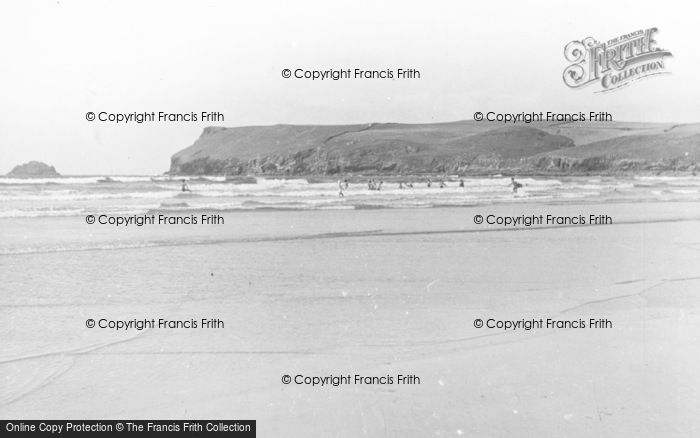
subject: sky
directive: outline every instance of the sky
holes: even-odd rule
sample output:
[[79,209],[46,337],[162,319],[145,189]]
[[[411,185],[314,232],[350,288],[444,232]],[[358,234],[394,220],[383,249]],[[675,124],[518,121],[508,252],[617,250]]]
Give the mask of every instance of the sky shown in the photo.
[[[61,174],[160,174],[168,169],[171,155],[196,141],[205,126],[235,126],[283,124],[333,124],[383,122],[426,123],[472,119],[474,112],[608,111],[616,120],[683,123],[700,122],[700,56],[696,8],[692,2],[624,1],[551,2],[391,1],[266,1],[244,2],[204,0],[190,1],[76,1],[4,0],[0,10],[0,175],[21,163],[34,159],[54,165]],[[595,93],[599,88],[570,89],[563,84],[564,47],[568,42],[591,36],[601,41],[649,27],[657,27],[656,43],[674,54],[665,60],[669,74],[648,78],[611,93]],[[421,79],[316,81],[282,78],[282,69],[359,68],[373,70],[412,68],[420,70]],[[86,121],[87,111],[114,113],[151,112],[185,113],[222,112],[226,121],[125,124]]]

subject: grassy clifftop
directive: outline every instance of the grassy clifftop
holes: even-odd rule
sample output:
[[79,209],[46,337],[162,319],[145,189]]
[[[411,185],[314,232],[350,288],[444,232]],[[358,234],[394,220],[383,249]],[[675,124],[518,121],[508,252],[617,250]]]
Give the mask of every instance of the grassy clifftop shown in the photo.
[[678,125],[610,122],[606,123],[541,123],[506,125],[485,122],[464,121],[438,124],[286,125],[230,128],[206,128],[194,144],[175,154],[171,160],[170,174],[236,175],[247,174],[274,175],[302,175],[365,174],[478,173],[504,171],[520,173],[553,172],[557,173],[639,171],[696,171],[700,165],[700,124]]

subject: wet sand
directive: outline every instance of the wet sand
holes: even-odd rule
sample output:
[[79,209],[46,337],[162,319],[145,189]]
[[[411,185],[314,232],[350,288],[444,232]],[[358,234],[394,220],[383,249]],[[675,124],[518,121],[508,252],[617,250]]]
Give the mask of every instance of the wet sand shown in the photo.
[[[700,433],[700,375],[696,372],[700,351],[700,232],[700,208],[697,203],[550,205],[539,204],[406,210],[247,212],[225,214],[225,226],[118,229],[86,225],[82,218],[2,220],[4,247],[31,245],[44,251],[0,256],[3,278],[0,288],[0,380],[0,416],[7,418],[200,418],[257,419],[259,436],[622,436],[694,436]],[[474,214],[543,214],[570,215],[609,214],[614,225],[513,229],[473,224]],[[225,329],[165,329],[117,331],[85,327],[85,319],[181,318],[221,318]],[[505,320],[550,318],[561,320],[608,318],[613,328],[512,331],[474,327],[475,318]],[[420,385],[355,385],[316,387],[281,383],[284,374],[314,376],[357,374],[368,376],[411,374],[420,377]]]

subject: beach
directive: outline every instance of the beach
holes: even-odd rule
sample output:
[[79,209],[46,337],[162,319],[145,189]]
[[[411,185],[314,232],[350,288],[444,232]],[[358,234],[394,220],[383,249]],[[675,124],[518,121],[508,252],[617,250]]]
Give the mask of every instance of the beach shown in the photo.
[[116,2],[30,0],[0,3],[2,53],[0,115],[0,438],[160,435],[290,438],[700,438],[700,104],[697,8],[686,4],[588,2],[578,5],[550,2],[283,2],[178,1]]
[[[0,379],[0,414],[6,418],[124,418],[143,419],[220,418],[257,420],[259,436],[660,436],[693,436],[700,432],[700,377],[696,371],[700,350],[699,288],[700,210],[696,201],[601,202],[589,198],[567,202],[526,201],[453,207],[301,210],[222,211],[223,225],[118,227],[86,223],[84,216],[3,217],[0,298]],[[598,225],[540,225],[510,227],[475,223],[475,216],[513,217],[542,214],[563,217],[607,215],[613,223]],[[154,328],[119,330],[86,327],[86,319],[122,321],[152,319],[175,320],[221,319],[224,328]],[[489,324],[499,321],[584,321],[587,327],[515,329],[475,327],[477,318]],[[297,376],[338,376],[351,375],[352,384],[314,386],[296,383]],[[355,384],[354,376],[392,376],[395,384]],[[397,384],[397,375],[418,376],[420,384]],[[591,328],[590,322],[608,320],[611,327]]]

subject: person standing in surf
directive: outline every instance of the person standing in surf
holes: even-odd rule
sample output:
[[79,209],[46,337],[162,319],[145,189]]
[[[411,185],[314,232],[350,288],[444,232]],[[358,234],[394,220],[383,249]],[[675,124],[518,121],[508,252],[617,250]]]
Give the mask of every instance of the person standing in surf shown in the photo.
[[191,191],[188,185],[187,184],[185,179],[182,180],[182,184],[181,191],[184,192],[189,192]]
[[517,193],[517,190],[521,188],[523,185],[515,180],[514,177],[511,177],[511,183],[508,185],[512,185],[513,189],[513,193]]

